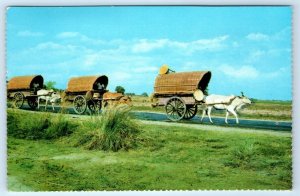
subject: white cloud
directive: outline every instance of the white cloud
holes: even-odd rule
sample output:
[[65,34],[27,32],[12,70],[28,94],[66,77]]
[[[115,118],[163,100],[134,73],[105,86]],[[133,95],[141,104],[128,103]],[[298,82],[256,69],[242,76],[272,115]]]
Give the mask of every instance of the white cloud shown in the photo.
[[56,42],[43,42],[45,43],[41,43],[37,45],[33,48],[31,48],[32,51],[45,50],[54,50],[58,52],[58,53],[61,52],[70,52],[70,53],[75,51],[80,49],[78,48],[80,47],[78,47],[74,45],[67,44],[67,45],[55,43]]
[[261,50],[256,50],[250,55],[254,58],[258,58],[265,54],[265,51]]
[[240,46],[239,42],[235,41],[232,43],[232,46],[236,48]]
[[100,59],[98,55],[96,54],[89,54],[85,56],[84,59],[84,65],[89,66],[91,66],[96,65],[96,64]]
[[241,79],[253,79],[257,78],[260,74],[259,71],[255,68],[251,66],[247,66],[235,67],[227,65],[224,65],[220,66],[219,70],[225,74],[225,75],[236,78]]
[[44,34],[40,32],[34,32],[27,30],[23,31],[19,31],[17,34],[17,36],[26,37],[37,37],[45,35]]
[[289,70],[285,67],[282,67],[277,70],[272,72],[270,72],[265,74],[266,78],[273,79],[271,78],[275,78],[283,74],[291,74],[292,73],[287,73],[288,71]]
[[162,39],[158,40],[150,41],[146,39],[142,39],[135,43],[133,47],[133,49],[132,47],[133,52],[148,52],[154,49],[156,49],[164,47],[169,41],[166,39]]
[[255,50],[251,52],[248,57],[247,62],[256,62],[260,60],[264,55],[266,55],[267,52],[263,50]]
[[292,41],[291,38],[291,27],[286,27],[273,34],[271,34],[269,35],[257,32],[255,33],[251,33],[246,36],[247,39],[257,41],[271,41],[275,43],[279,41]]
[[225,35],[226,36],[221,36],[211,39],[203,39],[194,41],[188,44],[188,47],[191,47],[190,50],[203,50],[207,49],[210,50],[214,50],[222,48],[224,46],[223,43],[224,41],[228,39],[229,36]]
[[213,50],[217,50],[222,48],[225,47],[224,41],[228,39],[229,36],[225,35],[221,36],[210,39],[202,39],[188,42],[172,41],[174,40],[165,39],[151,40],[143,39],[139,40],[135,43],[133,43],[132,51],[135,53],[142,53],[149,52],[156,49],[164,48],[181,50],[187,53],[192,53],[196,51],[205,50],[211,51]]
[[247,35],[246,38],[250,40],[257,41],[265,41],[270,39],[270,36],[265,34],[259,33],[251,33]]
[[41,43],[36,46],[35,49],[40,50],[50,49],[54,49],[55,50],[64,48],[64,46],[56,43],[50,42],[43,42],[45,43]]
[[239,67],[226,65],[223,65],[219,67],[219,71],[228,76],[231,77],[238,79],[257,79],[259,76],[259,78],[268,80],[273,79],[279,77],[283,74],[288,74],[290,73],[286,73],[290,70],[285,67],[280,67],[279,69],[272,71],[266,72],[262,72],[258,70],[252,66],[249,66],[247,65]]
[[64,32],[60,33],[56,36],[59,38],[72,38],[80,36],[80,33],[76,32]]
[[128,84],[128,81],[129,79],[133,77],[132,76],[130,73],[118,71],[111,71],[108,76],[113,84],[124,83],[126,84],[126,80]]
[[292,35],[291,27],[287,27],[285,28],[284,28],[280,31],[274,34],[273,37],[274,39],[279,40],[284,40],[291,39]]
[[94,45],[104,44],[108,44],[108,43],[102,40],[91,38],[89,38],[89,37],[78,32],[62,32],[56,35],[56,37],[60,39],[67,40],[74,40],[83,42]]

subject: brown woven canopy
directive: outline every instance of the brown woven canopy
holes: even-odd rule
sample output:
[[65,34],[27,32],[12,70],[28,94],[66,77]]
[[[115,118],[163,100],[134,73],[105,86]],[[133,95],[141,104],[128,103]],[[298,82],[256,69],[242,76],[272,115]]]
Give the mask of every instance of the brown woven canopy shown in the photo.
[[100,75],[102,76],[90,76],[74,77],[69,80],[67,89],[65,90],[68,92],[84,92],[98,89],[97,84],[98,83],[103,84],[104,86],[104,88],[105,90],[108,84],[108,77],[104,75]]
[[187,72],[173,73],[161,75],[158,75],[156,78],[154,88],[154,92],[156,95],[161,94],[191,94],[197,89],[203,90],[204,92],[207,87],[211,77],[211,72],[209,71],[198,71],[194,72]]
[[122,93],[112,92],[107,92],[103,94],[103,99],[106,100],[112,100],[119,99],[124,96]]
[[25,90],[34,89],[34,84],[36,84],[36,88],[42,88],[43,86],[43,81],[44,81],[42,76],[40,75],[34,75],[32,76],[19,76],[11,78],[8,83],[7,88],[9,90]]

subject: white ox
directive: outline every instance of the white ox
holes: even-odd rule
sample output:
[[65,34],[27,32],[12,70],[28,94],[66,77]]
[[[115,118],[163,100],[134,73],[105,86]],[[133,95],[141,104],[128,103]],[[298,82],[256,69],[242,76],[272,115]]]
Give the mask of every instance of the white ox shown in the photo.
[[236,111],[240,110],[242,107],[248,104],[251,104],[251,100],[246,97],[245,97],[242,92],[242,96],[236,96],[230,95],[232,96],[214,95],[214,94],[206,96],[204,103],[204,107],[205,107],[202,114],[201,123],[206,113],[206,111],[208,116],[211,123],[213,123],[210,116],[212,108],[218,109],[221,110],[226,110],[226,114],[225,123],[228,124],[227,120],[229,113],[233,114],[235,117],[237,125],[239,122],[238,117]]
[[51,89],[51,90],[42,89],[37,91],[38,101],[38,110],[40,105],[40,100],[45,100],[46,102],[45,107],[45,111],[47,108],[48,102],[50,102],[52,106],[53,112],[54,110],[54,104],[60,100],[61,98],[60,94],[55,92]]

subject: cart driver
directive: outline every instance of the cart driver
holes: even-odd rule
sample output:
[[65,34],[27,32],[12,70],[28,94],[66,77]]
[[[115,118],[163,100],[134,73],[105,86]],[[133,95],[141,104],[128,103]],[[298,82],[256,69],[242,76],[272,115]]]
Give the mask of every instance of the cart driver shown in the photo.
[[98,83],[97,82],[97,87],[99,91],[104,91],[105,89],[105,88],[104,84]]

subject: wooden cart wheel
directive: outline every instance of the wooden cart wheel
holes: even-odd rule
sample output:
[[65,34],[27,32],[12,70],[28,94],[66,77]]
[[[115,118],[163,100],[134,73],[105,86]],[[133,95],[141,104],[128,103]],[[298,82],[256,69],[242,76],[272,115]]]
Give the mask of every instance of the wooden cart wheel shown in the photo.
[[30,107],[30,108],[35,109],[36,109],[38,105],[38,101],[37,97],[32,97],[28,98],[27,102]]
[[18,92],[14,94],[14,106],[17,108],[21,108],[24,102],[24,95],[20,92]]
[[178,97],[171,97],[167,102],[165,106],[166,113],[168,118],[173,121],[177,121],[181,120],[184,116],[186,112],[186,106],[184,100]]
[[197,105],[187,105],[186,108],[186,112],[183,118],[184,119],[190,119],[194,117],[196,115],[197,111]]
[[74,107],[74,111],[78,114],[82,114],[86,111],[87,105],[87,103],[85,97],[81,95],[77,95],[74,99],[73,104]]
[[91,112],[95,113],[99,113],[102,107],[102,103],[101,100],[89,100],[87,103],[88,108],[92,111]]

